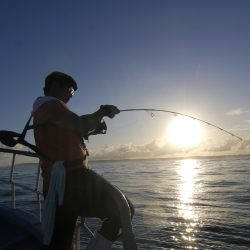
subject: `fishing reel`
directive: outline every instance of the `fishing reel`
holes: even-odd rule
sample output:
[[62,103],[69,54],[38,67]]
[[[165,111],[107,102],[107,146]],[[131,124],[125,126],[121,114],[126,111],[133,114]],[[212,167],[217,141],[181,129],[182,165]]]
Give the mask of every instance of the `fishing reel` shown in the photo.
[[107,126],[104,120],[102,120],[94,130],[88,133],[88,135],[85,135],[84,138],[86,140],[88,140],[88,138],[90,135],[105,134],[106,134],[107,130]]
[[94,129],[95,134],[106,134],[107,130],[107,126],[104,120],[102,120],[98,125],[95,130]]

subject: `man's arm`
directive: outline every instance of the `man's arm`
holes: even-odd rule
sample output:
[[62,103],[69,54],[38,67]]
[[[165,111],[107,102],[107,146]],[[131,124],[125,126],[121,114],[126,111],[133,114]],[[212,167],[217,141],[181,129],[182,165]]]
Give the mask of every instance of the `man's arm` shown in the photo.
[[112,105],[102,105],[99,110],[91,114],[90,114],[79,116],[74,113],[69,111],[69,113],[60,119],[56,120],[54,120],[54,122],[57,126],[61,126],[61,127],[73,129],[75,131],[83,137],[86,137],[96,129],[100,124],[103,118],[103,117],[107,117],[112,118],[117,114],[120,112],[118,108]]

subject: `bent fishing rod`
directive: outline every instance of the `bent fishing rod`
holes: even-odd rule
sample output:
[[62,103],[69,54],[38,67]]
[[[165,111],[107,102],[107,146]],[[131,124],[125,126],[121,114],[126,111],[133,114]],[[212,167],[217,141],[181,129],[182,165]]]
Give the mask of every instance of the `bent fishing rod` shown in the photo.
[[243,140],[242,138],[218,126],[206,121],[196,117],[182,113],[168,110],[147,108],[135,108],[133,109],[121,109],[120,112],[125,112],[138,111],[155,112],[160,112],[169,113],[174,115],[178,115],[191,118],[192,119],[196,120],[202,123],[204,123],[208,125],[216,128],[236,138],[241,141]]

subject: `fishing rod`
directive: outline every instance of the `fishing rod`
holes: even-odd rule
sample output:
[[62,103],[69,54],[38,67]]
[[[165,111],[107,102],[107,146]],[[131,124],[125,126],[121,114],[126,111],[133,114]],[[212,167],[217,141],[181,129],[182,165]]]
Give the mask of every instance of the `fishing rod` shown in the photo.
[[240,137],[218,126],[204,120],[197,118],[193,116],[178,112],[167,110],[159,109],[155,109],[149,108],[151,109],[145,108],[136,108],[134,109],[124,109],[119,111],[122,112],[138,111],[155,112],[159,112],[170,113],[174,115],[178,115],[188,117],[192,119],[196,120],[202,123],[204,123],[208,125],[216,128],[242,141],[243,139]]

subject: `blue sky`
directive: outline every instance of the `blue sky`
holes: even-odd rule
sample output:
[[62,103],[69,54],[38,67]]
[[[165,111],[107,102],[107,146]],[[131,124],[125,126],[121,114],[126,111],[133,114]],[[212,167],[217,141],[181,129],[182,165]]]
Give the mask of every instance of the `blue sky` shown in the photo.
[[[250,106],[249,102],[250,82],[250,2],[246,0],[202,0],[198,1],[172,0],[142,0],[122,1],[118,0],[66,1],[12,1],[0,2],[1,57],[0,66],[1,72],[0,129],[20,131],[28,118],[35,98],[42,94],[43,81],[47,74],[55,70],[63,71],[73,76],[78,83],[79,89],[69,104],[70,108],[78,114],[92,113],[102,104],[116,104],[120,109],[133,108],[156,108],[172,110],[192,115],[216,124],[244,138],[243,142],[235,144],[231,137],[218,133],[213,128],[204,126],[206,135],[198,148],[192,149],[192,154],[234,153],[250,153],[249,142]],[[108,135],[90,138],[88,146],[94,155],[119,158],[122,152],[124,157],[137,156],[141,157],[145,154],[152,156],[183,154],[183,150],[170,148],[168,142],[162,140],[165,130],[173,116],[157,113],[153,119],[146,113],[123,113],[112,120],[106,119],[109,128]],[[28,139],[33,140],[31,134]]]

